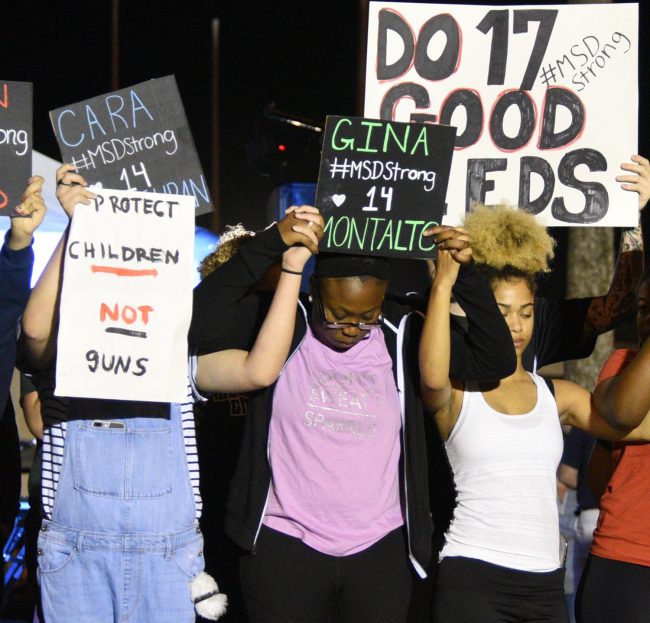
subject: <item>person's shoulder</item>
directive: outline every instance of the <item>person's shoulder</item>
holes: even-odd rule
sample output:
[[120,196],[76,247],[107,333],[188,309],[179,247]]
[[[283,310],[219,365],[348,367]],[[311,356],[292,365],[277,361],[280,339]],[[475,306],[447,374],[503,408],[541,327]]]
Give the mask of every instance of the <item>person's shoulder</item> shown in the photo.
[[634,359],[638,352],[636,349],[616,349],[611,354],[604,364],[599,374],[597,384],[607,379],[621,374],[630,362]]

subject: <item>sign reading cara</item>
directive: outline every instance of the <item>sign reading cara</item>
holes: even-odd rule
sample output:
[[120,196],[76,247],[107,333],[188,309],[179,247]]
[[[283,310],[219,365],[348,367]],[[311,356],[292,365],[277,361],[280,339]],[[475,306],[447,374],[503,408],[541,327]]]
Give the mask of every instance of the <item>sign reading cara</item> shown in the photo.
[[450,177],[449,209],[444,222],[456,225],[475,201],[491,205],[506,201],[536,214],[547,225],[636,226],[638,218],[636,193],[624,192],[615,181],[621,163],[637,152],[638,89],[637,84],[638,10],[637,4],[611,4],[523,6],[487,6],[370,2],[365,116],[386,119],[435,122],[457,126],[456,151]]
[[89,183],[101,183],[104,187],[188,195],[194,197],[196,216],[211,211],[212,205],[209,190],[198,158],[174,76],[167,76],[51,111],[50,117],[64,162],[73,164]]
[[427,228],[440,224],[445,208],[445,198],[456,130],[452,127],[420,123],[399,123],[352,117],[328,116],[324,135],[316,203],[325,220],[325,236],[321,245],[330,251],[369,255],[421,258],[431,257],[435,246],[432,238],[422,236]]
[[76,205],[65,253],[64,274],[61,298],[56,379],[56,394],[64,396],[167,402],[180,402],[185,399],[187,384],[187,333],[191,316],[194,227],[194,198],[186,196],[101,189],[92,205]]
[[0,215],[10,216],[22,200],[22,195],[27,185],[27,180],[31,176],[32,164],[32,83],[0,81]]

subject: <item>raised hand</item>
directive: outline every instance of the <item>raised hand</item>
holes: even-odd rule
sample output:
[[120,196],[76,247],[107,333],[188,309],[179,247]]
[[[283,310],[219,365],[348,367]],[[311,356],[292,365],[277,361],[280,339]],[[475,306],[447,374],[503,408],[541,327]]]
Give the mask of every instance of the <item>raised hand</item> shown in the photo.
[[430,236],[434,236],[438,249],[439,254],[441,250],[448,251],[453,259],[460,264],[468,264],[471,260],[472,252],[470,240],[464,228],[460,227],[440,226],[436,226],[425,231],[423,235]]
[[282,239],[287,246],[292,246],[298,244],[307,247],[313,255],[318,253],[318,244],[323,235],[323,220],[317,208],[311,206],[304,205],[300,206],[293,206],[287,209],[284,217],[278,222],[277,226]]
[[33,233],[42,222],[46,212],[46,207],[41,195],[42,186],[44,181],[42,177],[38,176],[34,176],[28,180],[28,185],[22,197],[23,201],[15,210],[11,218],[11,233],[9,241],[9,249],[18,250],[26,247],[31,244]]
[[67,215],[71,218],[74,211],[75,206],[80,203],[89,205],[96,195],[87,189],[87,184],[84,178],[76,172],[75,166],[69,164],[64,164],[56,170],[56,179],[57,183],[56,192],[56,196]]
[[312,254],[318,253],[318,244],[324,234],[324,221],[317,209],[310,206],[290,207],[278,227],[286,220],[287,224],[292,223],[290,232],[287,236],[282,238],[288,245],[290,240],[292,246],[282,255],[282,268],[300,273]]
[[631,157],[632,163],[621,163],[620,169],[634,174],[632,175],[619,175],[615,178],[617,182],[621,183],[621,188],[638,193],[638,200],[639,210],[643,209],[650,198],[650,163],[648,159],[639,155],[633,155]]

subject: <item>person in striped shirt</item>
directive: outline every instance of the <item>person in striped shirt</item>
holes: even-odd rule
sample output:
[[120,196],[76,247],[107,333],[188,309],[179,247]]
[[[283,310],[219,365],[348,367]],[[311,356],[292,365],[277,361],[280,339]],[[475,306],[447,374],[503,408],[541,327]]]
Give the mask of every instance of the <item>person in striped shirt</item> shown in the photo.
[[[289,349],[302,268],[317,247],[322,231],[322,219],[315,208],[303,206],[293,209],[274,227],[288,248],[282,257],[283,268],[274,299],[257,341],[249,351],[232,349],[189,359],[186,401],[180,404],[68,398],[67,412],[61,420],[45,427],[43,445],[43,523],[38,543],[39,575],[45,617],[49,623],[67,622],[84,623],[128,618],[134,623],[189,623],[195,621],[194,603],[199,613],[215,620],[224,612],[226,603],[213,581],[202,585],[203,577],[202,537],[197,521],[201,508],[192,404],[204,391],[250,391],[270,384],[278,374]],[[31,368],[52,368],[56,355],[57,322],[62,260],[67,237],[65,233],[31,295],[22,321],[24,352]],[[64,165],[57,170],[57,197],[69,217],[95,197],[71,165]],[[223,271],[223,316],[227,316],[229,297],[238,295],[239,284],[229,282],[230,272]]]

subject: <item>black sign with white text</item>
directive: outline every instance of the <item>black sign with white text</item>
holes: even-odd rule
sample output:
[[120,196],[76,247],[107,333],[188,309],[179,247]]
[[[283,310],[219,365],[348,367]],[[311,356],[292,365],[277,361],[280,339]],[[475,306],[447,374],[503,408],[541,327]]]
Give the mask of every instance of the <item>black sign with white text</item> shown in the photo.
[[32,95],[33,87],[32,83],[0,81],[0,216],[10,216],[15,208],[21,203],[23,194],[32,170]]
[[195,215],[210,212],[213,208],[207,183],[201,167],[174,77],[169,76],[140,84],[51,111],[50,117],[64,162],[73,164],[89,183],[100,183],[106,188],[188,195],[195,196]]
[[369,255],[420,258],[432,257],[435,246],[432,238],[422,236],[425,229],[440,224],[445,211],[445,200],[456,132],[454,127],[422,123],[401,123],[354,117],[327,116],[316,199],[316,204],[325,219],[325,235],[320,247],[327,251]]

